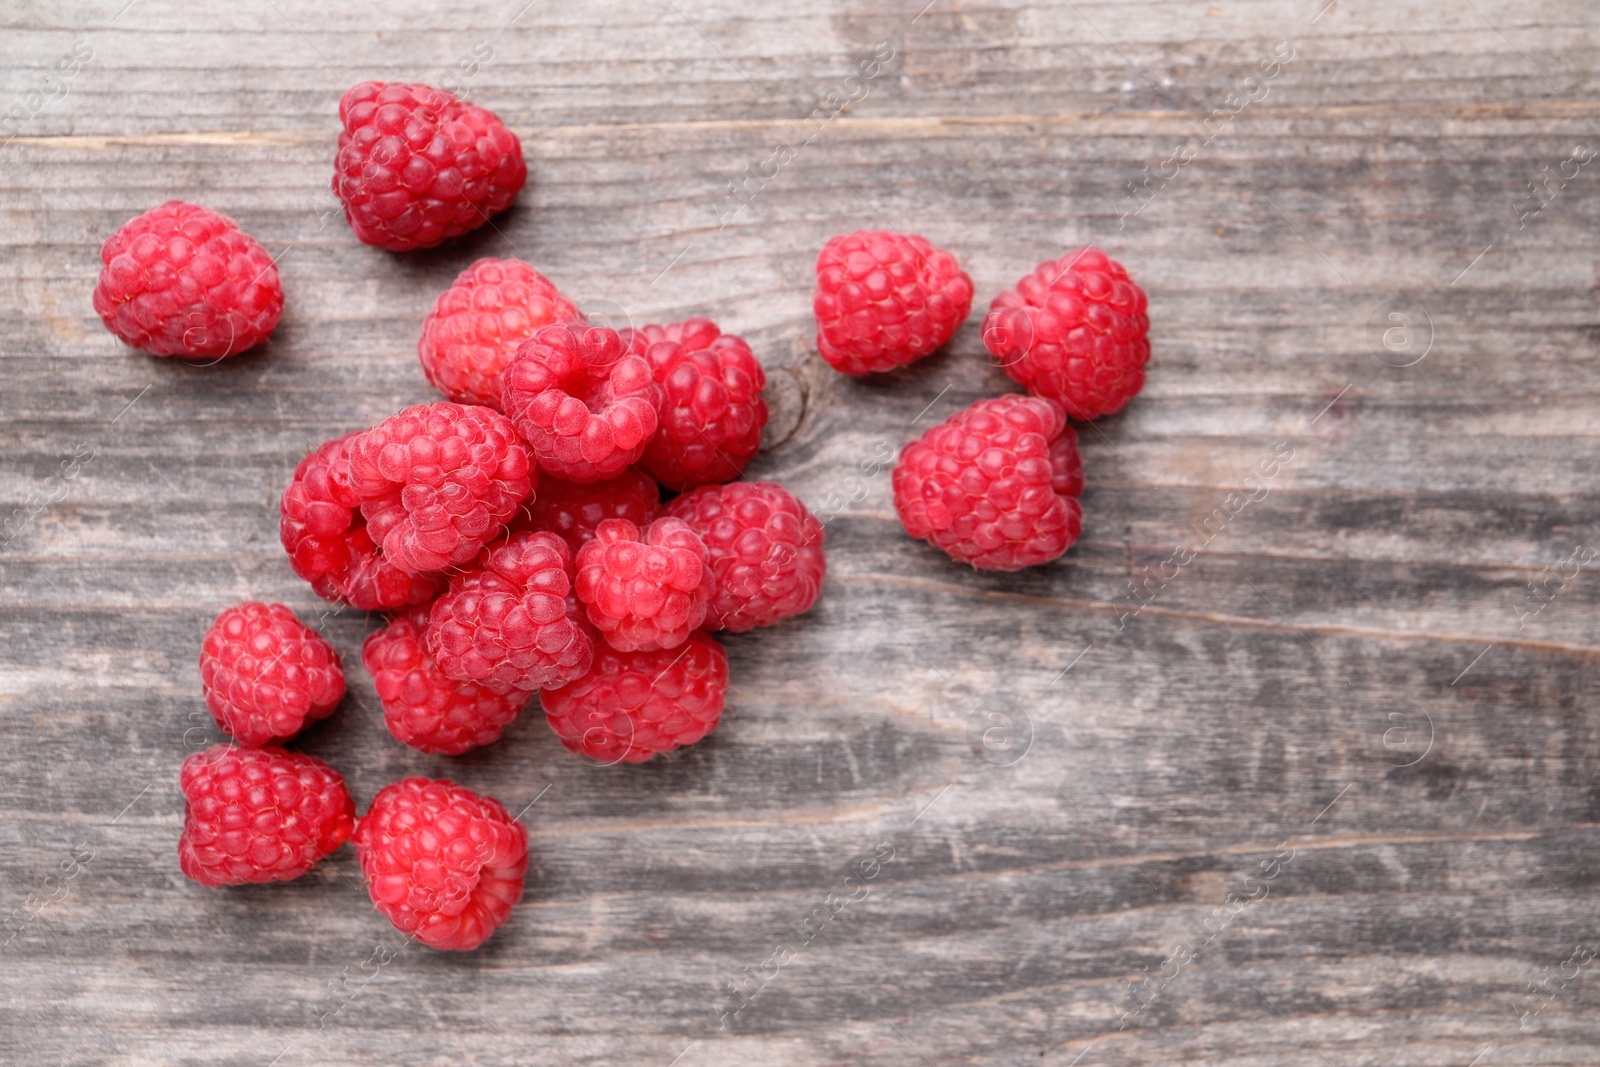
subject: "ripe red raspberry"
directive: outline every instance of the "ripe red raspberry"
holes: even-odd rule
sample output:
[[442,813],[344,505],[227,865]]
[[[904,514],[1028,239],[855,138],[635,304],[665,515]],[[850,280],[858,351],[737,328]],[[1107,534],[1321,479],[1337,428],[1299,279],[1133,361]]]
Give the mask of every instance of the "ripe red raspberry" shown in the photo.
[[660,514],[660,488],[650,476],[638,468],[631,468],[616,476],[603,481],[582,485],[549,476],[542,478],[536,499],[525,505],[512,530],[547,531],[563,537],[574,557],[584,544],[592,538],[599,523],[608,518],[623,518],[643,527]]
[[190,755],[183,763],[179,782],[185,799],[185,822],[178,846],[180,866],[186,877],[209,887],[290,880],[301,876],[352,836],[355,808],[341,776],[323,761],[276,747],[243,749],[224,743]]
[[662,392],[653,379],[649,365],[642,357],[629,354],[620,335],[607,327],[560,324],[544,327],[522,344],[503,375],[502,408],[513,421],[544,471],[573,482],[591,483],[615,476],[638,460],[656,429]]
[[678,491],[713,482],[726,482],[739,477],[748,461],[757,453],[768,410],[761,392],[765,385],[765,372],[741,337],[724,334],[707,318],[692,318],[684,322],[623,332],[630,351],[649,361],[655,381],[664,389],[659,426],[644,452],[643,463],[661,484]]
[[482,407],[440,402],[409,407],[355,438],[350,447],[350,487],[358,494],[371,536],[391,563],[407,572],[433,571],[470,562],[484,545],[499,536],[523,499],[531,494],[537,477],[527,450],[510,421],[496,411]]
[[287,606],[252,601],[227,609],[219,615],[205,635],[198,663],[207,704],[219,727],[246,747],[258,747],[293,736],[308,724],[330,715],[345,693],[345,680],[339,655],[321,636],[298,620]]
[[1010,571],[1052,560],[1060,556],[1079,536],[1082,514],[1076,498],[1084,488],[1076,437],[1060,407],[1053,401],[1013,394],[979,401],[904,448],[892,478],[895,506],[907,532],[978,568]]
[[437,950],[470,950],[480,945],[509,917],[512,907],[520,900],[528,862],[527,833],[521,823],[511,818],[499,801],[478,795],[447,780],[412,777],[388,785],[376,795],[354,834],[357,856],[375,905],[400,931]]
[[1059,402],[1073,418],[1090,419],[1119,410],[1143,387],[1145,365],[1150,357],[1146,293],[1129,278],[1127,271],[1097,248],[1090,247],[1041,264],[1012,290],[997,295],[983,323],[984,344],[1010,377],[1035,395]]
[[729,675],[726,655],[719,642],[698,631],[677,648],[648,651],[624,652],[607,647],[598,648],[591,671],[562,689],[539,694],[550,725],[568,750],[608,763],[644,761],[659,753],[699,741],[716,727],[722,714]]
[[704,622],[715,586],[705,547],[698,535],[681,519],[668,517],[655,520],[643,529],[625,519],[607,519],[600,524],[593,539],[583,546],[577,557],[576,594],[605,641],[621,652],[676,648]]
[[969,313],[974,290],[970,277],[960,269],[953,255],[922,238],[884,231],[859,231],[830,239],[816,261],[817,287],[813,308],[818,325],[817,346],[820,354],[838,371],[855,375],[887,371],[924,357],[948,341]]
[[582,319],[576,307],[542,274],[521,260],[484,258],[470,265],[439,298],[425,319],[418,347],[419,359],[428,381],[451,401],[500,408],[503,373],[521,343],[547,324]]
[[128,345],[154,355],[217,360],[243,351],[265,341],[278,323],[284,304],[283,289],[271,255],[252,237],[242,231],[232,219],[203,207],[174,199],[128,221],[105,242],[99,255],[103,264],[93,296],[93,305],[110,332]]
[[512,203],[528,176],[519,140],[495,114],[423,84],[365,82],[351,87],[340,100],[339,113],[343,128],[339,138],[332,186],[356,235],[362,242],[398,252],[429,247],[479,227]]
[[424,605],[393,618],[387,627],[371,634],[364,643],[361,661],[373,678],[389,732],[402,743],[427,753],[455,755],[496,741],[529,701],[528,692],[508,686],[455,681],[444,676],[425,647],[425,633],[430,609]]
[[571,559],[565,543],[553,533],[517,533],[484,551],[476,566],[453,577],[448,592],[433,604],[426,634],[426,646],[444,676],[458,681],[525,690],[555,688],[583,674],[591,664],[594,643],[572,593]]
[[826,568],[823,527],[800,501],[775,482],[736,482],[719,486],[703,486],[672,501],[667,514],[685,520],[703,539],[716,585],[708,616],[709,627],[741,632],[807,611],[819,595]]
[[342,600],[361,610],[388,610],[431,601],[444,588],[441,576],[409,573],[393,565],[377,551],[359,509],[360,499],[349,484],[349,449],[359,432],[326,442],[300,462],[280,501],[280,537],[295,573],[312,584],[317,594],[331,600]]

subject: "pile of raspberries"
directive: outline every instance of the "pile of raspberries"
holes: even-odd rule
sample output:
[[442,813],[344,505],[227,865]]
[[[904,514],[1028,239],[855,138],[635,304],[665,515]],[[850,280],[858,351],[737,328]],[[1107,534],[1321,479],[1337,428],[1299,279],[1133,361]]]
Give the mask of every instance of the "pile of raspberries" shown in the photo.
[[[604,764],[641,761],[701,740],[720,723],[729,680],[727,656],[713,633],[770,626],[812,607],[824,580],[823,525],[781,485],[744,479],[768,416],[763,368],[745,341],[704,318],[618,331],[590,323],[550,280],[521,260],[481,259],[463,272],[426,315],[417,349],[424,376],[444,396],[324,443],[300,462],[281,498],[280,536],[291,568],[323,598],[387,616],[360,650],[393,737],[422,752],[455,755],[495,742],[537,693],[547,721],[565,748]],[[283,744],[336,709],[346,690],[341,654],[283,605],[249,602],[222,611],[203,639],[199,668],[208,709],[232,741],[189,756],[180,770],[187,815],[178,850],[182,872],[207,887],[294,879],[351,839],[375,906],[402,932],[437,949],[472,949],[491,936],[523,894],[528,833],[500,802],[443,779],[408,778],[381,789],[361,817],[338,771]],[[1145,295],[1119,264],[1092,247],[1041,265],[993,302],[981,329],[985,348],[1026,392],[981,400],[904,447],[893,474],[894,505],[908,533],[979,569],[1014,570],[1059,558],[1081,531],[1082,466],[1069,417],[1085,420],[1119,410],[1141,387],[1149,354]],[[395,252],[431,247],[478,227],[511,204],[528,176],[518,138],[491,112],[424,85],[366,82],[344,94],[333,187],[359,240]],[[227,216],[175,199],[129,221],[106,242],[93,304],[114,336],[150,354],[216,362],[266,341],[283,313],[284,292],[272,257]],[[816,261],[817,352],[851,376],[889,372],[940,349],[968,317],[975,289],[952,255],[918,236],[863,230],[829,240]]]

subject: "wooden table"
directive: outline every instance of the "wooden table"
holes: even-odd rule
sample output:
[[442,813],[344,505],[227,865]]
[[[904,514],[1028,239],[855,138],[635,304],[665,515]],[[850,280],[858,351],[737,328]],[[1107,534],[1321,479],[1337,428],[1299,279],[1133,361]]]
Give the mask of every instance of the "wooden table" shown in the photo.
[[[5,10],[0,245],[2,583],[0,1061],[22,1064],[1081,1064],[1495,1065],[1600,1063],[1595,654],[1600,163],[1594,68],[1600,23],[1587,0],[1255,0],[863,5],[801,0],[765,12],[695,0],[328,3],[256,0],[200,13],[170,0],[77,0]],[[291,574],[276,538],[278,493],[308,448],[430,397],[413,352],[423,314],[460,269],[481,255],[526,257],[593,312],[640,324],[707,314],[750,340],[771,375],[772,435],[751,474],[782,481],[828,519],[829,580],[809,616],[729,641],[733,710],[716,735],[675,759],[598,770],[564,753],[534,708],[493,747],[456,760],[413,753],[388,737],[357,649],[377,620],[327,606]],[[349,847],[293,885],[212,892],[178,873],[179,761],[218,736],[199,698],[196,649],[216,612],[246,597],[287,602],[344,651],[352,690],[342,711],[298,742],[345,773],[360,803],[404,774],[448,776],[524,811],[536,858],[523,905],[482,951],[450,956],[407,945],[370,906]],[[1083,428],[1085,534],[1059,563],[1013,575],[973,573],[903,535],[879,458],[974,400],[1011,388],[980,344],[980,310],[1036,263],[1085,242],[1106,247],[1149,290],[1154,354],[1147,388],[1124,413]],[[357,243],[327,192],[339,94],[366,78],[454,82],[517,128],[532,176],[514,211],[446,249],[397,257]],[[89,306],[100,242],[128,217],[175,196],[228,212],[279,257],[289,310],[265,350],[206,369],[132,354],[106,334]],[[955,250],[976,280],[978,307],[947,350],[881,382],[836,376],[812,349],[811,260],[828,236],[858,227],[914,231]]]

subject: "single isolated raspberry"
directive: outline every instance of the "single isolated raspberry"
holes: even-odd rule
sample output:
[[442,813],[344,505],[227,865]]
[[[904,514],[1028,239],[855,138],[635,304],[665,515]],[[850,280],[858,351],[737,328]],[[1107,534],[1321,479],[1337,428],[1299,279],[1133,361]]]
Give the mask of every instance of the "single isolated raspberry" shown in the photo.
[[562,689],[539,694],[550,725],[568,750],[606,763],[641,762],[657,754],[699,741],[717,726],[723,710],[729,674],[726,656],[719,642],[698,631],[677,648],[625,653],[609,647],[598,648],[591,671]]
[[349,485],[349,448],[360,432],[326,442],[300,462],[280,501],[280,538],[296,574],[311,583],[314,590],[326,599],[344,601],[361,610],[389,610],[432,601],[444,587],[442,576],[407,572],[393,565],[377,550],[359,510],[360,498]]
[[1090,247],[1042,264],[993,301],[983,324],[984,344],[1010,377],[1035,395],[1059,402],[1071,417],[1089,420],[1118,410],[1141,390],[1150,353],[1146,294],[1129,276],[1126,270],[1097,248]]
[[715,587],[704,544],[690,526],[679,518],[663,517],[642,528],[624,519],[607,519],[600,524],[593,539],[583,546],[577,557],[576,596],[587,607],[588,618],[612,647],[624,652],[677,648],[704,622]]
[[616,476],[603,481],[582,485],[549,476],[542,477],[537,498],[525,505],[512,527],[513,531],[545,531],[553,533],[565,540],[573,556],[593,537],[600,523],[609,518],[624,518],[639,526],[645,526],[660,515],[660,487],[647,473],[637,468],[631,468]]
[[826,569],[823,526],[795,496],[773,482],[737,482],[718,486],[703,486],[671,501],[667,514],[685,520],[703,540],[716,585],[708,616],[708,627],[740,632],[771,624],[808,610],[819,595]]
[[424,321],[418,347],[419,359],[428,381],[451,401],[500,408],[503,372],[521,343],[541,328],[554,323],[582,320],[577,308],[548,279],[530,265],[520,260],[483,258],[470,265],[438,299]]
[[330,715],[345,693],[345,680],[339,655],[321,636],[298,620],[287,606],[252,601],[227,609],[218,616],[204,637],[199,662],[206,702],[219,727],[245,747],[259,747],[294,735],[307,725]]
[[491,216],[509,207],[526,181],[527,172],[519,140],[495,114],[424,84],[365,82],[348,89],[339,104],[342,125],[331,188],[344,205],[347,220],[361,242],[398,252],[431,247],[487,223]]
[[612,477],[639,460],[657,427],[662,394],[644,358],[629,354],[621,336],[607,327],[560,324],[544,327],[522,344],[503,375],[502,408],[513,421],[544,471],[572,482],[589,483]]
[[209,887],[292,880],[302,875],[352,836],[355,808],[342,777],[323,761],[279,748],[240,748],[224,743],[190,755],[181,766],[180,784],[185,800],[185,824],[178,844],[179,864],[186,877]]
[[510,421],[490,408],[442,402],[409,407],[360,435],[350,444],[349,483],[360,499],[371,537],[391,564],[410,572],[433,571],[470,562],[485,544],[500,536],[521,502],[532,493],[537,477],[527,450]]
[[284,306],[283,289],[273,259],[265,249],[228,217],[200,206],[174,199],[128,221],[103,244],[100,255],[103,265],[93,295],[93,306],[111,333],[128,345],[153,355],[216,360],[244,351],[266,340],[276,327]]
[[595,646],[572,591],[571,557],[564,541],[548,532],[517,533],[484,551],[475,567],[453,577],[448,592],[436,601],[430,613],[425,642],[440,672],[447,678],[492,687],[513,687],[523,690],[558,687],[587,671]]
[[1081,510],[1076,498],[1084,489],[1076,436],[1055,401],[1012,394],[981,400],[932,429],[904,449],[892,477],[895,507],[908,533],[979,569],[1011,571],[1053,560],[1063,554],[1081,532]]
[[443,675],[424,645],[429,608],[425,605],[395,617],[387,627],[370,635],[363,645],[362,663],[373,677],[389,732],[402,743],[427,753],[457,755],[496,740],[529,701],[528,692],[508,686],[456,681]]
[[412,777],[388,785],[376,795],[354,834],[357,856],[375,905],[400,931],[437,950],[469,950],[477,947],[508,919],[512,908],[521,898],[528,861],[527,833],[522,824],[511,818],[499,800],[478,795],[447,780]]
[[761,393],[765,386],[765,372],[745,342],[735,335],[723,334],[713,321],[699,317],[664,326],[654,325],[623,332],[631,353],[645,357],[664,393],[658,428],[643,454],[643,464],[660,483],[676,491],[737,478],[759,449],[761,432],[768,419],[768,408]]
[[831,238],[816,261],[817,289],[812,307],[818,324],[817,346],[820,354],[837,370],[854,375],[887,371],[924,357],[948,341],[969,313],[974,292],[971,278],[960,269],[953,255],[922,238],[884,231],[860,231]]

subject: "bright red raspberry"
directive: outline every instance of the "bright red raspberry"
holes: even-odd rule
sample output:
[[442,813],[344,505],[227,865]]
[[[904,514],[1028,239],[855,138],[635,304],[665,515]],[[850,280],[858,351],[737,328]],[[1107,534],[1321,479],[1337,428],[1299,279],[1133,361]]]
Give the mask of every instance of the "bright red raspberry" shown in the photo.
[[509,918],[512,907],[521,899],[528,862],[527,832],[521,823],[511,818],[499,800],[478,795],[447,780],[412,777],[388,785],[376,795],[354,834],[357,856],[375,905],[400,931],[437,950],[468,950],[478,947]]
[[549,476],[542,477],[536,499],[525,505],[512,530],[548,531],[562,537],[575,557],[583,544],[592,539],[599,523],[608,518],[624,518],[641,527],[656,519],[661,512],[659,486],[647,473],[637,468],[631,468],[616,476],[603,481],[582,485]]
[[591,483],[615,476],[638,460],[657,428],[662,392],[643,357],[629,354],[620,335],[607,327],[560,324],[544,327],[522,344],[503,375],[502,408],[513,421],[544,471],[572,482]]
[[349,484],[349,449],[359,431],[325,443],[299,463],[280,500],[280,536],[295,574],[311,583],[317,594],[331,600],[342,600],[361,610],[390,610],[433,600],[443,588],[442,576],[410,573],[393,565],[376,548],[359,509],[360,499]]
[[1043,264],[993,301],[983,324],[984,344],[1010,377],[1035,395],[1059,402],[1073,418],[1091,419],[1119,410],[1143,387],[1145,366],[1150,356],[1146,293],[1130,279],[1127,271],[1097,248],[1089,247]]
[[372,633],[363,644],[362,663],[373,677],[389,732],[404,744],[427,753],[455,755],[496,741],[529,701],[529,692],[504,685],[487,685],[453,680],[442,675],[424,643],[430,607],[422,606],[393,618],[386,628]]
[[676,648],[704,623],[715,585],[705,547],[698,535],[681,518],[659,518],[642,529],[626,519],[607,519],[600,524],[593,539],[583,546],[577,557],[576,594],[605,641],[621,652]]
[[272,257],[254,238],[242,231],[232,219],[200,206],[174,199],[128,221],[103,244],[100,254],[103,265],[93,295],[93,306],[111,333],[128,345],[154,355],[217,360],[243,351],[265,341],[278,323],[284,304],[282,285]]
[[470,265],[439,298],[425,319],[418,347],[419,359],[428,381],[450,400],[500,409],[503,373],[521,343],[543,327],[558,322],[582,320],[577,308],[550,281],[530,265],[519,260],[483,258]]
[[699,485],[736,479],[757,452],[769,412],[761,392],[766,384],[764,370],[741,337],[721,333],[717,325],[707,318],[691,318],[681,323],[654,325],[623,332],[631,353],[645,357],[664,394],[659,427],[643,454],[643,463],[661,484],[681,492]]
[[198,663],[207,704],[219,727],[245,747],[258,747],[293,736],[308,724],[329,716],[343,697],[346,684],[339,655],[321,636],[298,620],[287,606],[252,601],[227,609],[218,616],[205,635]]
[[409,407],[358,436],[350,446],[349,485],[360,498],[370,534],[391,564],[410,572],[433,571],[470,562],[485,544],[500,536],[522,501],[532,493],[537,477],[527,450],[509,419],[489,408],[442,402]]
[[601,647],[589,672],[560,690],[541,692],[540,699],[550,725],[568,750],[609,764],[644,761],[657,754],[699,741],[717,726],[723,710],[729,674],[726,656],[719,642],[698,631],[677,648],[630,652]]
[[190,755],[181,766],[180,784],[185,800],[185,824],[178,844],[179,864],[186,877],[209,887],[292,880],[302,875],[352,836],[355,808],[341,776],[323,761],[276,747],[240,748],[224,743]]
[[960,269],[953,255],[922,238],[884,231],[860,231],[831,238],[816,261],[817,289],[812,307],[818,324],[817,346],[820,354],[837,370],[855,375],[887,371],[924,357],[948,341],[969,313],[974,290],[970,277]]
[[977,568],[1010,571],[1056,559],[1077,539],[1082,524],[1078,497],[1083,481],[1076,437],[1059,405],[1050,400],[1013,394],[978,401],[905,447],[893,474],[894,505],[908,533]]
[[362,242],[398,252],[430,247],[481,226],[509,206],[525,183],[527,173],[519,140],[494,113],[423,84],[365,82],[351,87],[340,100],[339,113],[343,128],[339,138],[332,186],[356,235]]
[[725,485],[700,487],[671,501],[667,514],[684,520],[699,534],[706,547],[716,585],[707,620],[710,627],[742,632],[807,611],[819,595],[826,568],[823,527],[802,503],[781,486],[771,482],[736,482]]
[[436,601],[429,617],[425,643],[443,676],[459,681],[526,690],[557,687],[583,674],[591,664],[594,642],[572,592],[571,560],[566,544],[553,533],[517,533],[484,551],[475,567],[453,577],[448,592]]

